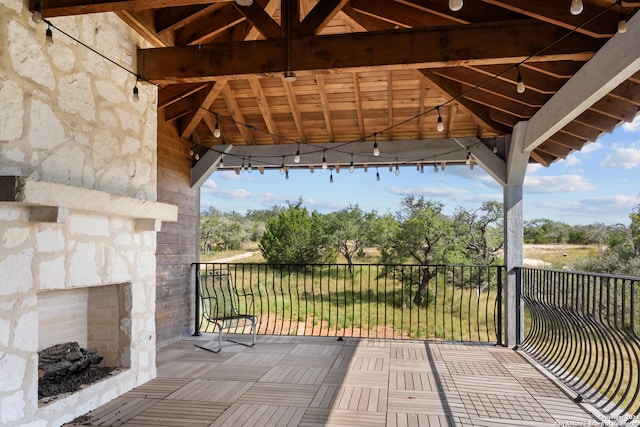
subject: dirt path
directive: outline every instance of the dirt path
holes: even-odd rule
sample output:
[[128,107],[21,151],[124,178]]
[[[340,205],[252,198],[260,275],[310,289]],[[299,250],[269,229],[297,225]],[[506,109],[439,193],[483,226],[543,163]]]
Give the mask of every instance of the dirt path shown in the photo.
[[223,263],[232,262],[241,259],[248,258],[256,254],[257,252],[255,251],[251,251],[253,252],[248,252],[224,258],[216,259],[212,262]]

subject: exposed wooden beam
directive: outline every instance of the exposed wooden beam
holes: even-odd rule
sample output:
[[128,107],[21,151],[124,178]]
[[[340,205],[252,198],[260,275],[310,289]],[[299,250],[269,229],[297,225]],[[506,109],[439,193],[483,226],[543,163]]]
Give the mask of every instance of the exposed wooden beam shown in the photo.
[[351,0],[350,6],[360,12],[405,28],[416,28],[438,26],[445,26],[459,23],[458,20],[451,19],[450,17],[431,13],[427,11],[391,0],[378,0],[374,1],[366,0]]
[[359,76],[358,73],[352,73],[352,78],[354,91],[354,95],[356,107],[356,113],[357,117],[358,127],[360,138],[364,138],[365,134],[364,121],[362,101],[360,90]]
[[174,45],[173,38],[169,35],[155,33],[155,24],[151,13],[142,14],[124,10],[122,11],[115,11],[116,15],[121,19],[135,31],[139,34],[153,46],[158,48],[170,46]]
[[206,88],[198,93],[194,101],[193,111],[189,115],[187,118],[181,121],[180,132],[180,137],[185,138],[192,134],[197,126],[201,121],[211,105],[221,92],[223,86],[227,86],[226,82],[219,82],[211,84]]
[[585,6],[583,12],[578,15],[572,15],[568,4],[560,1],[547,2],[531,1],[524,2],[520,0],[482,0],[486,3],[492,4],[509,10],[562,27],[572,31],[576,31],[592,37],[608,38],[615,34],[617,28],[618,16],[617,10],[607,10],[592,3]]
[[248,7],[237,6],[238,11],[243,14],[252,25],[266,38],[276,38],[281,36],[281,27],[256,1]]
[[510,133],[510,128],[501,125],[490,118],[488,109],[477,108],[480,106],[479,105],[461,96],[463,92],[462,87],[459,83],[453,82],[435,74],[435,73],[429,70],[420,70],[421,73],[428,79],[432,86],[439,88],[442,91],[449,97],[454,99],[466,110],[473,116],[478,123],[487,128],[506,134]]
[[318,2],[302,21],[298,30],[299,34],[310,35],[317,34],[327,25],[349,0],[326,0]]
[[601,99],[610,91],[640,70],[640,57],[637,50],[637,42],[640,38],[640,14],[637,14],[628,21],[628,31],[623,34],[618,34],[608,41],[602,49],[586,64],[530,119],[524,146],[525,151],[531,151],[541,144],[547,139]]
[[325,121],[325,125],[328,135],[328,139],[331,143],[335,141],[335,137],[333,133],[333,129],[331,121],[330,105],[328,100],[324,82],[324,74],[316,74],[316,80],[320,97],[323,115]]
[[276,123],[272,116],[271,109],[268,104],[268,102],[261,85],[259,79],[250,79],[249,82],[253,92],[256,97],[257,103],[268,130],[272,135],[274,144],[280,144],[279,136],[278,138],[279,132]]
[[253,145],[254,141],[253,137],[250,131],[246,125],[246,121],[237,102],[233,92],[227,83],[222,89],[222,94],[225,101],[233,119],[246,144],[249,145]]
[[208,86],[205,82],[201,84],[183,84],[160,87],[158,91],[158,109],[162,109],[182,100]]
[[484,170],[488,173],[499,183],[504,186],[507,182],[507,169],[506,162],[494,153],[478,138],[454,138],[454,140],[459,146],[468,150],[472,153],[472,155]]
[[245,20],[245,16],[237,9],[228,2],[218,8],[212,8],[210,13],[204,15],[196,21],[192,22],[187,26],[179,29],[175,31],[175,44],[180,46],[189,45],[199,45],[205,43],[209,43],[225,31]]
[[[148,9],[156,9],[160,8],[184,6],[198,4],[208,4],[218,2],[222,2],[222,0],[119,0],[56,0],[54,1],[44,2],[42,13],[43,17],[50,17],[80,15],[95,13],[126,11],[136,12]],[[29,0],[29,10],[32,11],[37,0]]]
[[281,76],[282,81],[285,91],[290,109],[298,135],[298,140],[303,143],[307,142],[306,132],[305,131],[302,116],[300,110],[298,106],[297,99],[293,87],[293,83],[285,80],[284,76]]
[[[320,36],[305,36],[291,40],[293,54],[291,66],[293,70],[356,69],[369,69],[382,66],[401,69],[412,67],[429,68],[465,64],[514,64],[528,58],[532,61],[570,59],[580,60],[590,56],[602,45],[601,41],[575,34],[558,41],[564,35],[562,30],[548,24],[525,21],[515,23],[488,25],[471,25],[460,28],[415,29]],[[141,74],[153,81],[179,82],[211,80],[217,76],[226,76],[283,72],[286,64],[272,59],[282,55],[286,48],[285,39],[272,39],[230,43],[216,43],[199,46],[189,46],[138,50],[138,64]],[[540,56],[530,56],[553,42],[557,42]],[[524,40],[522,43],[503,44],[505,38]]]

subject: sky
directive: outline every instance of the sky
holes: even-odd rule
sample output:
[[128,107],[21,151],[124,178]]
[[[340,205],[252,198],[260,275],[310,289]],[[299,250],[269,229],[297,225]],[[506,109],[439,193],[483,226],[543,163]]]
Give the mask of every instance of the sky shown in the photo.
[[[379,168],[380,181],[376,181],[376,169],[370,167],[367,172],[357,168],[352,175],[345,169],[333,173],[333,183],[329,182],[330,170],[316,169],[313,174],[308,170],[290,170],[288,181],[277,171],[265,171],[262,176],[255,168],[251,173],[244,171],[239,175],[232,171],[214,172],[201,187],[201,210],[206,211],[211,205],[223,212],[235,211],[243,214],[250,210],[269,209],[277,205],[282,207],[302,199],[304,207],[323,213],[335,211],[357,204],[364,211],[375,211],[381,214],[397,212],[402,198],[407,195],[423,196],[427,199],[440,201],[445,205],[444,213],[451,214],[460,206],[471,210],[477,208],[485,201],[496,200],[502,202],[502,187],[478,165],[472,170],[467,166],[449,166],[436,174],[430,166],[421,175],[413,166],[401,167],[398,177],[386,167]],[[544,218],[572,225],[600,223],[609,224],[630,224],[629,215],[640,203],[640,115],[634,122],[624,124],[562,160],[557,161],[547,168],[536,164],[528,166],[524,186],[523,208],[525,221]]]

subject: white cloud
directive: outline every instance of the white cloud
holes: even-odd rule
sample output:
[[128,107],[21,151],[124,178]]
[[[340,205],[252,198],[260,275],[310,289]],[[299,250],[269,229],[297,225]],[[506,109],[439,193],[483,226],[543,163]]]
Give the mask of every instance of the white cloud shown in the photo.
[[599,166],[605,168],[621,168],[626,170],[631,169],[640,165],[640,144],[635,144],[630,147],[617,147],[613,153],[606,156],[606,158],[601,162]]
[[483,202],[489,200],[502,200],[502,193],[485,193],[483,194],[461,188],[445,187],[424,187],[414,188],[390,187],[386,189],[391,193],[404,196],[405,195],[409,195],[422,196],[429,199],[444,200],[451,200],[457,202]]
[[537,202],[536,207],[547,212],[554,211],[559,213],[551,216],[561,221],[566,221],[570,223],[582,223],[589,224],[597,222],[612,223],[621,221],[621,212],[627,214],[632,212],[633,208],[637,206],[640,198],[626,195],[612,195],[608,196],[601,196],[589,198],[577,201],[551,201]]
[[534,163],[536,164],[528,164],[527,167],[527,173],[535,173],[540,170],[544,168],[545,167],[540,164]]
[[560,163],[566,167],[574,167],[580,164],[582,162],[581,161],[576,154],[577,153],[573,153],[567,157],[567,158],[563,160],[562,159]]
[[584,145],[580,151],[580,153],[585,154],[589,154],[604,148],[603,144],[600,142],[592,142]]
[[640,115],[639,115],[635,117],[635,119],[630,123],[625,123],[622,125],[622,129],[629,132],[634,132],[640,130]]
[[524,183],[524,188],[527,193],[556,193],[565,192],[588,191],[596,188],[583,176],[579,175],[542,176],[534,176],[526,175]]

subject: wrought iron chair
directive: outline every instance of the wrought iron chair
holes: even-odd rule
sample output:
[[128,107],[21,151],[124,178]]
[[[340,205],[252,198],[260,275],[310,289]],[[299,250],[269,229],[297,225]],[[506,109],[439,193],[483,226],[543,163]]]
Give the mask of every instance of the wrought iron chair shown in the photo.
[[[251,347],[256,344],[257,323],[255,314],[248,314],[254,312],[254,303],[253,294],[239,294],[233,283],[231,275],[227,270],[219,271],[202,271],[197,275],[202,311],[202,316],[200,326],[201,331],[204,322],[207,323],[205,331],[213,324],[213,332],[218,331],[218,348],[213,350],[202,345],[195,346],[217,353],[222,349],[222,330],[232,328],[235,322],[235,328],[239,327],[239,322],[243,322],[243,330],[248,321],[251,325],[252,340],[250,344],[227,339],[227,341]],[[241,297],[245,303],[247,313],[239,311]]]

